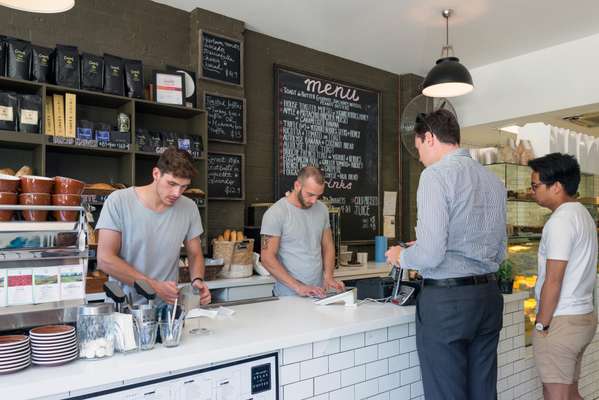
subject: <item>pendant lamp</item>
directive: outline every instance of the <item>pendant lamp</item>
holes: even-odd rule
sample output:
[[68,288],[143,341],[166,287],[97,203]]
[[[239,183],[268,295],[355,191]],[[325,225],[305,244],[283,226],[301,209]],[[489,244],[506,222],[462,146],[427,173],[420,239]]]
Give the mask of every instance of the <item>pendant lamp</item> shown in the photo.
[[0,0],[0,6],[4,6],[22,11],[40,13],[58,13],[70,10],[75,5],[75,0]]
[[460,63],[458,58],[453,55],[453,47],[449,45],[448,22],[449,18],[454,10],[446,9],[441,12],[446,21],[446,43],[444,47],[443,45],[441,58],[436,61],[436,65],[431,69],[424,80],[422,94],[429,97],[453,97],[463,95],[472,91],[474,87],[471,75],[465,66]]

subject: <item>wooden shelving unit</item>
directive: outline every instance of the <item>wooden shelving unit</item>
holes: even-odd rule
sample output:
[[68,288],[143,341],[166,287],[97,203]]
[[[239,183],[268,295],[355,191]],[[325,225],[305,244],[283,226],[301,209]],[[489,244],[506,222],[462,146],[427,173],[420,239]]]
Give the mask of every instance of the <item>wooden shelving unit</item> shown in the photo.
[[[25,164],[33,168],[34,174],[48,176],[68,176],[88,182],[122,183],[127,186],[142,185],[150,182],[152,169],[159,158],[159,154],[140,151],[136,148],[135,135],[136,129],[161,130],[200,136],[203,144],[203,155],[195,160],[195,166],[200,174],[192,180],[192,186],[207,191],[207,116],[205,110],[161,104],[141,99],[135,99],[91,91],[0,77],[0,90],[11,91],[21,94],[36,94],[42,97],[42,106],[46,97],[55,94],[74,93],[77,97],[77,120],[84,119],[95,122],[105,122],[115,127],[118,113],[124,112],[130,116],[131,143],[129,149],[96,147],[74,144],[54,143],[51,137],[45,134],[43,106],[40,117],[42,134],[34,134],[9,131],[0,131],[0,168],[8,167],[17,170]],[[207,233],[207,201],[202,205],[198,205],[204,228]]]

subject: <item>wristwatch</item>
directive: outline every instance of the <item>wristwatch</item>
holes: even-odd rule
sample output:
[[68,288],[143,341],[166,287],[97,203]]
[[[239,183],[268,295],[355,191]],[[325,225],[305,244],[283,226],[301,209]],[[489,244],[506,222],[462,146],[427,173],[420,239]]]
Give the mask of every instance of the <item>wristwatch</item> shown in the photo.
[[200,282],[204,282],[204,279],[200,277],[198,277],[194,278],[191,282],[191,285],[193,285],[193,283],[197,280],[202,281]]
[[536,322],[535,326],[535,330],[540,332],[547,331],[549,330],[550,325],[545,326],[541,323],[540,322]]

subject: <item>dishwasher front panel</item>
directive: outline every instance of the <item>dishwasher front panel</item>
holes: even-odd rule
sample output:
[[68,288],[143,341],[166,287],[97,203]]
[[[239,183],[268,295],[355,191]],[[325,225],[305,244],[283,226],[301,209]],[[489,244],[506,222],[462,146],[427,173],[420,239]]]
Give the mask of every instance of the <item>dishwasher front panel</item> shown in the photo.
[[264,355],[178,374],[169,375],[163,378],[155,379],[133,385],[128,385],[70,398],[72,400],[86,399],[109,400],[278,400],[278,353],[272,353]]

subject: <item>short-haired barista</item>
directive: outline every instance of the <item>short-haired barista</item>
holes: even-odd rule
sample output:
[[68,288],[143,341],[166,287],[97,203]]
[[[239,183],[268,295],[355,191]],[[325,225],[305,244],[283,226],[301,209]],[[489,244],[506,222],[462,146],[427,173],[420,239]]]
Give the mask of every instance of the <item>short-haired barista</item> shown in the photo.
[[189,262],[190,277],[193,286],[199,289],[201,304],[209,303],[211,299],[209,290],[203,279],[205,268],[200,236],[204,232],[198,209],[193,201],[182,195],[189,185],[196,171],[191,156],[185,151],[169,148],[160,157],[152,172],[153,181],[149,185],[129,188],[116,191],[109,196],[104,204],[96,228],[99,232],[98,253],[98,267],[109,275],[111,280],[120,281],[126,294],[130,294],[134,304],[141,302],[142,297],[136,294],[132,283],[137,280],[144,280],[155,290],[159,298],[168,303],[174,303],[178,296],[177,275],[180,256],[181,244],[184,244]]

